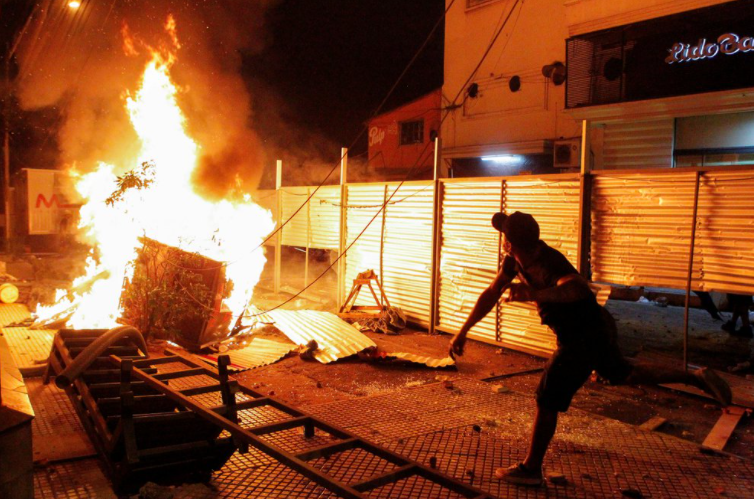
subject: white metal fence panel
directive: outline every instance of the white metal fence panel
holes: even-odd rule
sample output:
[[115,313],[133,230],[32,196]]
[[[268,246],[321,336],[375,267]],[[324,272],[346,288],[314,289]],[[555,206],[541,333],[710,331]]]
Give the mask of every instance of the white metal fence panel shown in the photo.
[[310,241],[309,234],[309,215],[311,203],[308,203],[302,207],[308,196],[309,187],[286,187],[281,189],[282,203],[282,222],[288,222],[282,229],[282,244],[290,246],[307,247]]
[[754,295],[754,170],[744,171],[717,171],[703,173],[700,181],[699,202],[694,264],[698,271],[693,274],[700,280],[692,282],[692,287],[696,289]]
[[[321,186],[311,199],[310,218],[310,239],[311,247],[320,249],[339,250],[340,232],[340,185],[333,186]],[[313,187],[309,189],[309,193],[313,192],[315,188]]]
[[[491,226],[491,217],[501,209],[502,179],[473,181],[444,181],[441,230],[442,242],[439,273],[439,328],[448,332],[457,332],[467,318],[480,294],[492,281],[497,274],[499,246],[499,235]],[[496,318],[494,313],[490,313],[471,330],[469,337],[496,342]]]
[[[359,273],[370,269],[379,272],[380,266],[380,256],[383,213],[379,211],[385,199],[385,184],[352,184],[347,186],[346,235],[346,266],[344,291],[346,298],[353,286],[353,281]],[[356,303],[360,305],[374,305],[374,299],[367,290],[362,290]]]
[[[532,214],[540,225],[540,236],[547,244],[563,253],[573,265],[577,266],[578,227],[580,196],[580,181],[577,174],[528,177],[506,178],[504,186],[504,203],[506,214],[520,211]],[[549,355],[556,347],[556,339],[549,327],[543,325],[534,305],[527,303],[509,303],[498,306],[498,339],[502,344],[511,348],[539,355]]]
[[405,182],[395,193],[396,185],[388,185],[388,197],[395,192],[386,210],[384,245],[382,264],[382,278],[386,294],[391,304],[402,309],[413,322],[428,326],[430,319],[430,300],[432,249],[433,193],[433,182]]
[[[684,289],[687,281],[689,247],[692,225],[695,173],[663,170],[655,172],[602,174],[594,175],[592,187],[592,218],[591,247],[592,277],[594,281],[633,286],[652,286]],[[700,266],[695,262],[694,278],[698,279]]]

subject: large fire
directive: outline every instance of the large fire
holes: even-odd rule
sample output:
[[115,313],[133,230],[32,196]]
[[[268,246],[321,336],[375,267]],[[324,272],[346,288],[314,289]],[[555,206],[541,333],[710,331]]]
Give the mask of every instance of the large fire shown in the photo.
[[[139,159],[130,170],[137,171],[147,163],[147,185],[143,188],[126,189],[114,203],[111,197],[117,187],[118,173],[113,165],[102,163],[91,173],[76,176],[76,188],[84,200],[79,227],[92,248],[87,264],[87,273],[74,282],[72,290],[58,290],[55,306],[39,308],[36,315],[43,320],[71,314],[67,325],[77,328],[104,328],[114,326],[120,313],[119,304],[124,278],[130,278],[137,249],[141,246],[139,237],[143,236],[226,263],[226,275],[233,283],[233,292],[224,302],[235,315],[243,314],[266,261],[259,243],[274,229],[270,213],[252,202],[248,194],[239,195],[239,199],[210,202],[202,198],[190,181],[202,147],[186,134],[186,119],[177,103],[178,89],[171,79],[170,70],[174,62],[174,54],[151,50],[152,56],[144,70],[139,89],[134,95],[126,95],[125,107],[141,143]],[[170,18],[167,27],[176,48],[175,23]]]

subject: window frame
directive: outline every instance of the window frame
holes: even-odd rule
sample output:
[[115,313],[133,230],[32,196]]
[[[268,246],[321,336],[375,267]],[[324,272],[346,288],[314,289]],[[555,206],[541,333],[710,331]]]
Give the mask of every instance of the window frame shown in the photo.
[[[399,146],[409,146],[424,143],[424,133],[425,123],[423,118],[419,119],[409,120],[399,122]],[[408,134],[404,132],[404,127],[408,127],[409,125],[416,126],[416,128],[411,130],[412,141],[404,141],[404,137]]]

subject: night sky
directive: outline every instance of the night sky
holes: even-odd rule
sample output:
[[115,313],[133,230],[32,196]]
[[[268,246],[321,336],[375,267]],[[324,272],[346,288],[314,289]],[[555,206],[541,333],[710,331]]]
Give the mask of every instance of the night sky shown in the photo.
[[[341,147],[350,145],[353,156],[366,152],[366,133],[354,143],[364,126],[443,14],[444,0],[282,0],[266,11],[263,33],[265,42],[243,54],[242,75],[252,95],[253,128],[258,132],[267,151],[268,164],[280,153],[306,161],[337,161]],[[59,109],[42,109],[35,112],[19,112],[13,123],[13,139],[12,162],[14,166],[54,165],[57,152],[55,131],[62,115]],[[434,37],[381,111],[386,111],[421,96],[442,85],[444,28],[441,24]],[[34,3],[29,0],[0,0],[0,36],[4,48],[22,26]],[[258,22],[249,20],[249,30],[257,29]]]
[[[286,141],[284,134],[275,135],[279,125],[271,122],[273,114],[283,112],[285,120],[316,136],[321,134],[339,147],[350,145],[426,38],[444,11],[444,0],[328,0],[316,2],[309,0],[287,0],[268,12],[269,45],[261,54],[245,57],[244,72],[253,94],[274,93],[285,104],[273,110],[268,108],[269,100],[257,98],[254,110],[260,133],[269,141]],[[387,110],[425,94],[442,85],[443,63],[443,28],[442,24],[425,51],[405,78],[383,110]],[[361,140],[356,149],[365,149],[367,140]]]

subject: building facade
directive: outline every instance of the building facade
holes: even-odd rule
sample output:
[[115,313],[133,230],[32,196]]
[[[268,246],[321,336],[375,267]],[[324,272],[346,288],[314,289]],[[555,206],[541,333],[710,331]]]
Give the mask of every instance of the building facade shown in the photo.
[[575,119],[587,122],[591,150],[589,169],[604,170],[729,166],[754,164],[754,62],[754,2],[747,0],[728,1],[675,1],[609,2],[580,0],[567,2],[569,38],[566,43],[569,69],[566,112]]
[[445,29],[445,59],[443,95],[446,101],[442,131],[443,146],[442,155],[456,176],[479,176],[512,175],[523,173],[556,173],[578,167],[581,128],[579,121],[565,114],[565,40],[568,36],[565,5],[562,0],[455,0],[447,13]]
[[369,169],[377,173],[399,175],[413,170],[418,173],[427,170],[431,171],[434,163],[434,148],[432,144],[440,129],[441,101],[441,90],[439,89],[395,109],[374,117],[368,124],[368,147]]

